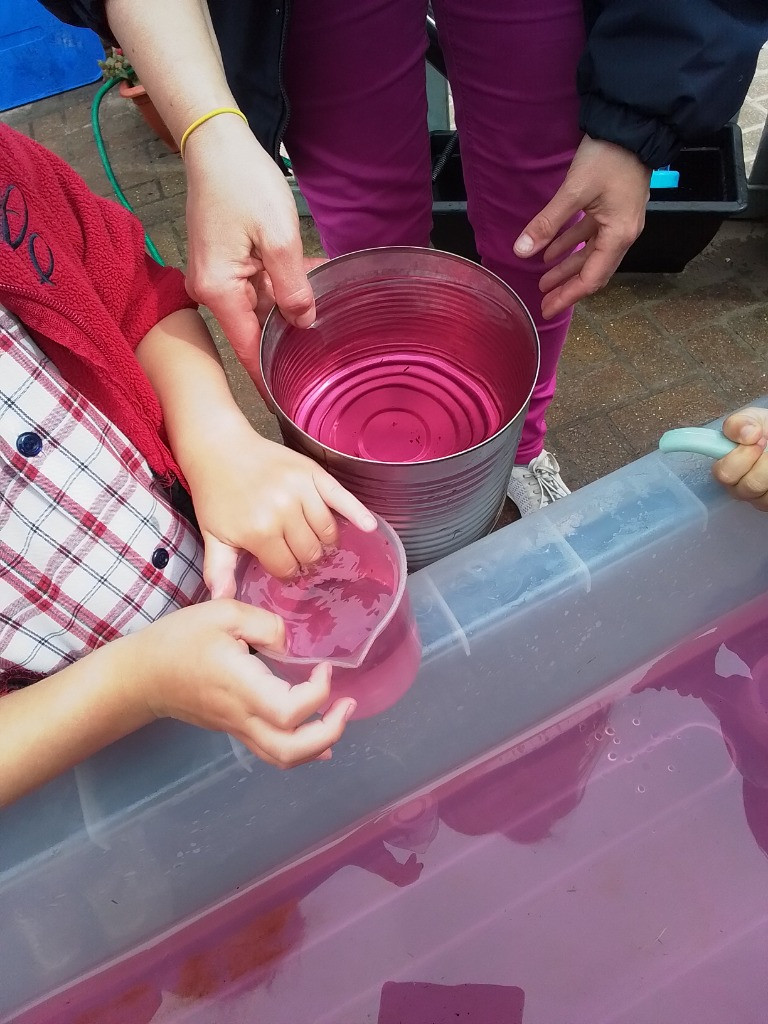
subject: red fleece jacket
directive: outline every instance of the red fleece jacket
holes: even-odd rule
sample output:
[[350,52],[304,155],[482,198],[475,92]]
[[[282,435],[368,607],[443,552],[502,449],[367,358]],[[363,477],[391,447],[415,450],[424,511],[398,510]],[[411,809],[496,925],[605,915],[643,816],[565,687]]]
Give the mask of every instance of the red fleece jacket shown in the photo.
[[19,319],[63,375],[122,430],[166,484],[182,475],[169,449],[159,402],[133,351],[149,330],[166,316],[182,308],[196,307],[186,293],[183,276],[177,269],[159,267],[146,253],[141,223],[117,203],[97,197],[63,160],[0,122],[0,304]]

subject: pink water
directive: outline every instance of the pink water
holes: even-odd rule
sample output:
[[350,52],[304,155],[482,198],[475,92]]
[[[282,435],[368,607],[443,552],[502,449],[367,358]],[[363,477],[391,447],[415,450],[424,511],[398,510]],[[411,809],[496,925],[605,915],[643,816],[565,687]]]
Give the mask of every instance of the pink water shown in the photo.
[[396,584],[391,566],[376,566],[390,571],[374,575],[371,568],[361,564],[360,555],[352,550],[338,550],[292,581],[277,580],[264,572],[256,559],[250,561],[242,577],[238,595],[243,601],[276,613],[285,620],[287,653],[293,656],[321,660],[348,657],[361,649],[392,605]]
[[421,658],[421,646],[407,591],[397,598],[405,564],[394,538],[383,525],[374,533],[366,534],[340,519],[338,548],[293,581],[280,581],[266,574],[257,559],[242,560],[237,570],[239,599],[281,615],[286,627],[286,658],[261,657],[276,675],[294,684],[307,679],[313,665],[328,659],[333,665],[330,702],[349,695],[357,701],[355,719],[379,714],[402,698],[416,679]]
[[768,597],[746,605],[605,690],[589,705],[557,718],[454,778],[448,778],[349,832],[344,839],[146,951],[63,993],[15,1024],[192,1024],[456,1024],[763,1024],[768,1003],[768,664]]
[[324,367],[296,399],[290,411],[293,421],[306,433],[326,446],[346,454],[372,461],[407,463],[439,458],[465,451],[493,436],[506,423],[503,405],[495,393],[492,382],[481,379],[442,355],[420,351],[414,348],[375,354],[367,352],[335,369]]

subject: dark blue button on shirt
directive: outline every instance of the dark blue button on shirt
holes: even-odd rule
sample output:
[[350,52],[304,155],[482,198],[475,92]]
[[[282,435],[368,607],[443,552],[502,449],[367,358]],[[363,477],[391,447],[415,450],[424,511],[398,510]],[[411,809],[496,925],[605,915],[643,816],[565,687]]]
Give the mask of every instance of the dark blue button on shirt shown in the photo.
[[169,553],[165,548],[159,547],[152,554],[151,560],[154,567],[160,570],[164,569],[168,565],[169,559]]
[[16,442],[16,447],[19,453],[26,457],[34,457],[40,454],[43,446],[43,442],[39,435],[33,432],[24,432],[17,437]]

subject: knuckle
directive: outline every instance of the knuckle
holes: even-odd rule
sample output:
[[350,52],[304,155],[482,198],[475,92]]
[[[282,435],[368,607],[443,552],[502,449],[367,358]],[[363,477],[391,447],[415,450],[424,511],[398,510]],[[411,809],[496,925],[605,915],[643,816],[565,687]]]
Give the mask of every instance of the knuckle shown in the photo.
[[712,468],[712,474],[719,483],[727,487],[731,487],[738,483],[739,479],[738,475],[728,467],[727,463],[716,462]]
[[643,222],[641,221],[622,226],[619,235],[619,240],[622,247],[626,249],[636,240],[643,228]]
[[296,574],[299,567],[295,559],[291,557],[286,557],[283,559],[272,561],[268,566],[265,562],[265,567],[273,575],[279,579],[286,581],[292,579]]
[[205,270],[198,270],[190,273],[188,287],[194,296],[207,305],[209,304],[208,300],[219,297],[223,289],[223,282],[213,274]]
[[324,539],[334,539],[337,535],[337,528],[335,522],[329,521],[328,523],[323,525],[320,531]]
[[318,544],[312,545],[304,554],[302,560],[305,563],[310,564],[314,564],[318,562],[322,559],[324,554],[322,545]]
[[550,237],[554,235],[556,231],[556,227],[550,216],[545,213],[539,213],[532,223],[532,228],[535,234],[546,237]]
[[757,481],[753,481],[748,476],[741,481],[740,488],[748,501],[754,501],[763,498],[765,494],[765,487]]
[[284,260],[291,258],[294,252],[300,244],[300,236],[292,231],[279,230],[276,224],[269,238],[265,238],[265,248],[268,248],[273,259]]
[[280,707],[274,709],[271,717],[273,726],[282,731],[286,732],[296,727],[296,713],[287,707]]
[[285,771],[293,767],[296,762],[295,756],[288,750],[284,748],[280,748],[273,754],[278,768]]
[[280,526],[278,517],[274,512],[269,514],[262,513],[254,518],[251,524],[251,538],[257,542],[263,542],[276,539],[282,534],[282,530]]

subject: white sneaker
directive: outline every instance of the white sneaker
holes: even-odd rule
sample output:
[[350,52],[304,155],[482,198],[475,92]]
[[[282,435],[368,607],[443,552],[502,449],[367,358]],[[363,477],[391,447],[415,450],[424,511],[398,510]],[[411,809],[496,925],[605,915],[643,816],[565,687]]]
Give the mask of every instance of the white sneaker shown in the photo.
[[545,450],[527,465],[514,465],[507,488],[507,494],[517,507],[522,517],[551,504],[558,499],[572,493],[561,478],[559,465],[553,454]]

